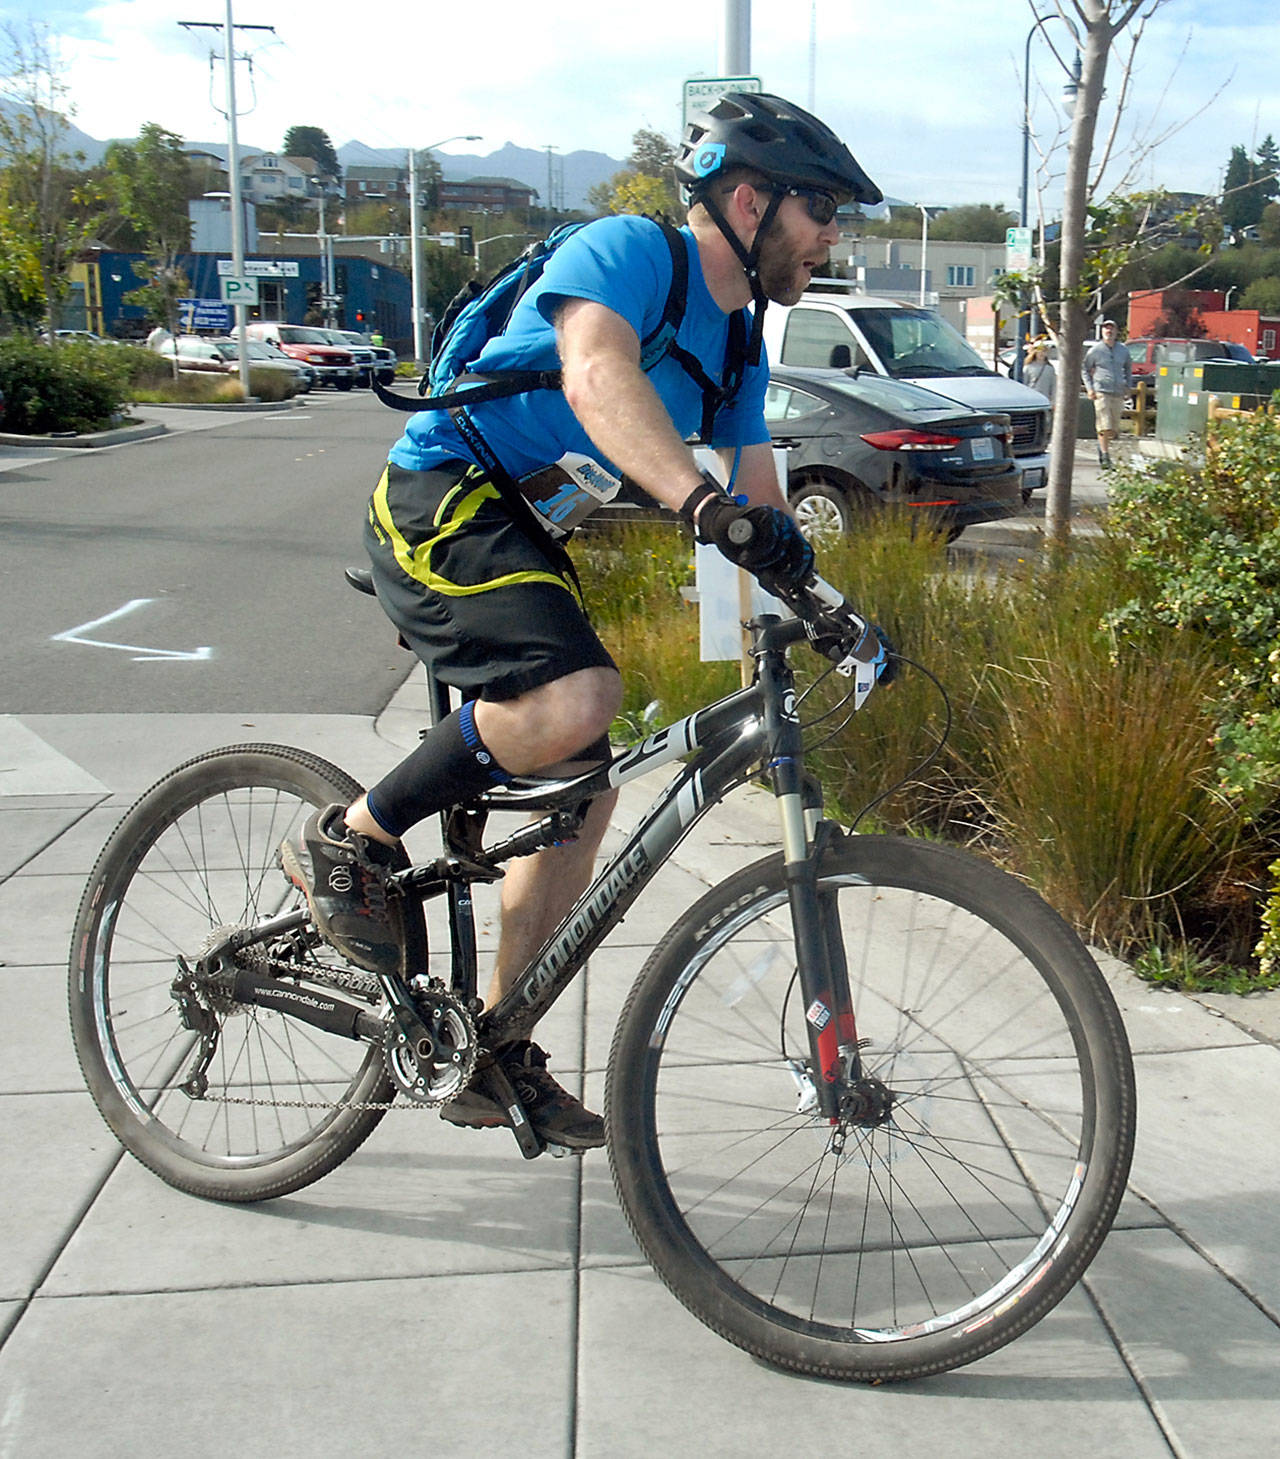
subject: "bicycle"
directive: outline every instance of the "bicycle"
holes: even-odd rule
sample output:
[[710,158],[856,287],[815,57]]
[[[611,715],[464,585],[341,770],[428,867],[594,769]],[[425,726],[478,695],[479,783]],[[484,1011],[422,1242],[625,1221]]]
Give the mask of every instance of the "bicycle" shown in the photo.
[[[162,778],[126,815],[97,860],[78,912],[70,972],[71,1021],[80,1065],[99,1108],[122,1144],[165,1181],[196,1196],[256,1202],[300,1189],[348,1158],[395,1100],[439,1108],[474,1078],[508,1108],[524,1156],[543,1151],[492,1051],[527,1034],[620,920],[693,823],[763,765],[780,809],[783,849],[728,877],[681,915],[651,955],[628,996],[609,1051],[604,1115],[615,1190],[642,1252],[678,1298],[721,1336],[779,1367],[850,1380],[891,1381],[944,1371],[987,1354],[1031,1327],[1071,1289],[1106,1236],[1125,1187],[1134,1138],[1134,1078],[1122,1021],[1096,965],[1072,930],[1024,883],[967,853],[922,840],[848,833],[822,817],[820,792],[807,772],[789,650],[808,640],[852,680],[846,702],[856,711],[874,684],[875,630],[819,579],[791,601],[795,617],[764,613],[751,621],[754,683],[653,734],[605,764],[561,779],[524,778],[442,815],[443,855],[394,872],[392,897],[403,951],[399,976],[374,976],[338,962],[275,862],[280,839],[317,805],[353,800],[361,788],[341,770],[305,750],[251,743],[202,754]],[[673,779],[508,994],[487,1012],[479,1002],[472,887],[500,877],[502,861],[571,837],[593,795],[679,761]],[[447,978],[428,969],[424,902],[443,900],[450,958]],[[540,819],[487,846],[485,820],[495,810],[535,811]],[[428,680],[433,719],[447,710],[448,692]]]

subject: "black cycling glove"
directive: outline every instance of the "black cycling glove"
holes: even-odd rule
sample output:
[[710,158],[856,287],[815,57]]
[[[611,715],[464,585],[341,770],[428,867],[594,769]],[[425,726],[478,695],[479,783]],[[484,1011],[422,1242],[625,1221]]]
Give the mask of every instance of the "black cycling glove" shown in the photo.
[[694,527],[697,541],[715,546],[730,561],[754,573],[766,588],[776,587],[784,591],[801,588],[813,576],[814,552],[791,516],[775,508],[763,505],[745,506],[742,499],[729,496],[708,478],[684,502],[679,511],[692,523],[699,504],[704,502]]

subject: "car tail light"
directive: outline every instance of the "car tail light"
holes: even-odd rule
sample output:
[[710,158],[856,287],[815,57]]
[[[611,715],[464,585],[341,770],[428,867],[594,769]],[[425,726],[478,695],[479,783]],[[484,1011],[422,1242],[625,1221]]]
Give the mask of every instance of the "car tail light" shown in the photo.
[[960,445],[963,438],[953,435],[904,428],[864,434],[861,439],[878,449],[896,451],[938,451],[954,449]]

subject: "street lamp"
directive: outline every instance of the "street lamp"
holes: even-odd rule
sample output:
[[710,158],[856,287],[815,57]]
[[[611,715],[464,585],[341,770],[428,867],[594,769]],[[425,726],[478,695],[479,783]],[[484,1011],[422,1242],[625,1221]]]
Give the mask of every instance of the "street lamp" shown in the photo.
[[926,305],[926,291],[928,236],[928,228],[929,216],[927,207],[923,204],[917,203],[918,208],[922,216],[922,244],[920,264],[919,297],[919,306],[923,309]]
[[[423,345],[423,279],[420,258],[420,237],[416,150],[410,148],[409,156],[411,297],[412,301],[413,346],[415,363],[425,361]],[[420,151],[429,152],[457,140],[475,141],[483,139],[476,134],[457,134],[433,143]]]
[[[1028,227],[1029,150],[1031,133],[1030,116],[1030,55],[1031,43],[1037,31],[1042,29],[1048,20],[1059,19],[1068,27],[1076,44],[1074,63],[1069,69],[1049,41],[1050,48],[1069,78],[1063,87],[1062,105],[1069,118],[1074,112],[1081,71],[1078,33],[1073,23],[1062,15],[1044,15],[1037,17],[1026,38],[1024,58],[1024,88],[1022,136],[1020,211],[1020,228],[1024,230]],[[1023,377],[1024,356],[1027,331],[1027,321],[1025,309],[1018,313],[1015,356],[1013,363],[1014,378],[1020,382]]]

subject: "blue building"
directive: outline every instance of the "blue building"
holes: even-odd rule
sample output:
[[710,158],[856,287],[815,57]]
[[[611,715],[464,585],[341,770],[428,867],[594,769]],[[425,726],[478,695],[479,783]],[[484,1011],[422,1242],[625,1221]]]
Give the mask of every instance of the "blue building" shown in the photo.
[[[411,282],[407,274],[383,259],[344,250],[342,239],[333,239],[337,252],[333,260],[334,322],[337,328],[381,333],[388,344],[402,354],[412,354]],[[147,282],[147,267],[144,255],[103,250],[85,254],[72,271],[72,297],[60,313],[65,327],[90,329],[97,333],[127,337],[145,336],[149,327],[140,308],[125,302],[125,296]],[[259,279],[259,304],[249,310],[249,317],[296,323],[323,323],[324,259],[318,254],[265,252],[261,247],[245,259],[245,273]],[[179,256],[178,263],[192,283],[191,296],[202,301],[220,302],[220,273],[230,273],[231,261],[228,253],[195,253]],[[276,240],[262,237],[260,243]]]

